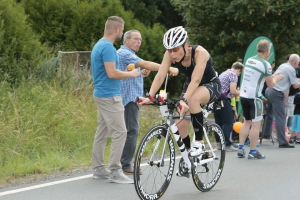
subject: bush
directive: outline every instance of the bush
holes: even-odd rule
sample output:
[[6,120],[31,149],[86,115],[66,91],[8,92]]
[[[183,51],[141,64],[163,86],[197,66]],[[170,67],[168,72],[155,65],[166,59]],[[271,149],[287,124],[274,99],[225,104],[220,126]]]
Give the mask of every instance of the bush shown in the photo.
[[2,0],[0,6],[0,80],[4,80],[11,84],[20,83],[22,77],[28,78],[32,73],[35,73],[36,67],[45,59],[45,55],[49,53],[47,49],[40,43],[38,39],[35,35],[30,26],[26,21],[27,19],[22,7],[18,4],[17,4],[12,0]]

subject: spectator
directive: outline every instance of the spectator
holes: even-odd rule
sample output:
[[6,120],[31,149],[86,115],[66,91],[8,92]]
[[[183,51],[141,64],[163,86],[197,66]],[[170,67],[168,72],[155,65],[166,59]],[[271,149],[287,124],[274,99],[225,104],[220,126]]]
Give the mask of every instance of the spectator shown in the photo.
[[279,148],[294,148],[294,146],[290,145],[285,136],[285,126],[286,122],[285,105],[284,98],[292,84],[294,88],[300,88],[300,81],[297,79],[295,70],[298,66],[299,62],[299,55],[295,54],[291,54],[287,63],[281,64],[275,73],[282,73],[284,77],[282,81],[278,82],[273,88],[266,88],[266,96],[268,100],[267,111],[266,124],[263,132],[265,137],[269,137],[271,134],[271,128],[273,117],[273,112],[276,120],[276,130],[279,144]]
[[[119,71],[119,61],[116,50],[113,44],[115,41],[119,41],[122,37],[124,28],[124,20],[120,17],[116,16],[112,16],[107,19],[105,25],[104,36],[93,47],[91,54],[91,66],[94,88],[94,98],[98,111],[98,119],[97,130],[95,134],[92,153],[92,166],[94,170],[93,178],[109,178],[110,182],[121,183],[133,183],[133,180],[125,175],[122,170],[120,160],[123,148],[126,138],[126,128],[124,120],[124,108],[122,104],[122,99],[120,95],[121,85],[121,79],[136,77],[140,75],[137,69],[127,72]],[[109,170],[105,167],[104,158],[104,152],[108,138],[112,138],[111,143],[110,157],[108,166]]]
[[243,64],[239,62],[234,62],[231,68],[232,69],[228,69],[224,72],[220,74],[219,78],[221,82],[222,91],[221,95],[218,100],[219,102],[218,104],[222,106],[218,109],[215,109],[214,114],[215,121],[222,129],[225,137],[226,147],[226,151],[237,151],[237,146],[234,145],[231,141],[230,134],[232,131],[232,127],[234,118],[232,110],[231,102],[231,98],[239,95],[240,92],[237,89],[238,76],[241,74],[244,68]]
[[[143,68],[140,76],[123,80],[121,86],[122,101],[125,109],[124,115],[127,132],[127,136],[123,151],[121,158],[122,169],[125,174],[133,174],[133,168],[131,164],[132,159],[134,154],[138,136],[139,132],[139,109],[136,104],[135,99],[138,96],[143,96],[143,91],[144,87],[143,82],[143,77],[147,77],[151,71],[158,71],[161,64],[159,64],[141,59],[136,54],[139,50],[142,43],[142,37],[140,32],[136,30],[131,30],[124,33],[123,44],[117,51],[120,63],[120,69],[125,72],[127,65],[132,64],[140,71],[140,67]],[[178,70],[176,68],[170,67],[169,71],[170,71],[174,74],[178,74]]]
[[[299,88],[296,88],[296,89],[292,86],[290,86],[287,102],[286,109],[286,126],[289,131],[292,126],[293,126],[294,104],[294,98],[297,93],[299,93]],[[291,144],[295,142],[296,138],[295,132],[292,132],[291,135],[289,143]],[[299,66],[295,69],[296,71],[296,76],[299,80],[300,76],[300,68]]]
[[299,93],[295,95],[294,102],[293,102],[295,105],[294,114],[293,118],[294,116],[294,123],[291,129],[292,133],[292,135],[294,135],[296,137],[294,141],[295,141],[296,144],[300,144],[300,93]]
[[245,65],[244,74],[240,90],[240,99],[243,111],[244,117],[244,122],[241,128],[239,136],[239,144],[237,153],[238,157],[245,157],[244,143],[249,133],[250,145],[250,151],[248,155],[248,159],[262,159],[266,157],[256,150],[256,144],[258,140],[259,134],[259,129],[261,124],[263,109],[263,105],[261,97],[261,91],[265,80],[267,82],[267,86],[272,88],[277,82],[283,78],[281,74],[274,74],[274,78],[272,75],[272,70],[270,64],[266,61],[270,53],[271,42],[265,40],[260,40],[257,45],[257,55],[251,57],[246,61]]

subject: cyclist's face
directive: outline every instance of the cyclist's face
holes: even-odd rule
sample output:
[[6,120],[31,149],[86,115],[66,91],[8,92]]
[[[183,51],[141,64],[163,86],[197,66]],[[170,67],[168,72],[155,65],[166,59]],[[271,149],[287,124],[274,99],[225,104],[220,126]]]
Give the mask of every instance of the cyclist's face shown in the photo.
[[169,49],[167,50],[171,57],[175,62],[179,62],[182,58],[184,55],[184,51],[182,46],[178,46],[180,47],[176,47],[172,49]]
[[138,32],[132,32],[131,35],[130,39],[127,39],[125,43],[125,47],[126,46],[135,52],[138,52],[142,42],[142,38],[140,33]]

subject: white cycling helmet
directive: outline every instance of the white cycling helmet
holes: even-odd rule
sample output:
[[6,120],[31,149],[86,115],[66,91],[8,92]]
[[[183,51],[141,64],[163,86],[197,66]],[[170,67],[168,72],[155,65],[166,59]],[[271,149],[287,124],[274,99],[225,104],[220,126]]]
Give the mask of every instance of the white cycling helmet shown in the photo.
[[177,26],[179,27],[172,28],[167,31],[164,35],[163,41],[163,45],[164,45],[166,49],[172,49],[176,47],[180,46],[184,44],[188,38],[187,33],[183,27],[181,26]]

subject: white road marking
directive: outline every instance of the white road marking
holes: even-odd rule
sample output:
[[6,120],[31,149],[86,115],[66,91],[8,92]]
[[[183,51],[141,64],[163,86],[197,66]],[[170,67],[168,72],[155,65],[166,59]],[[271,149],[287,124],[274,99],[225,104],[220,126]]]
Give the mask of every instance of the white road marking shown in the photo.
[[[23,188],[13,190],[2,192],[0,192],[0,196],[3,196],[18,193],[35,189],[37,189],[50,186],[56,185],[69,182],[83,179],[88,178],[92,178],[92,174],[87,175],[78,177],[71,178],[63,180],[51,182],[49,183],[41,184],[33,186],[31,186]],[[181,156],[178,156],[174,159],[178,159],[182,157]],[[148,163],[143,163],[145,164],[141,164],[141,166],[144,166]]]
[[31,190],[41,188],[50,186],[64,183],[74,181],[83,179],[87,178],[91,178],[93,176],[91,174],[87,175],[73,178],[66,179],[64,180],[56,181],[48,183],[32,186],[18,189],[9,191],[1,192],[0,195],[1,196],[17,193]]

